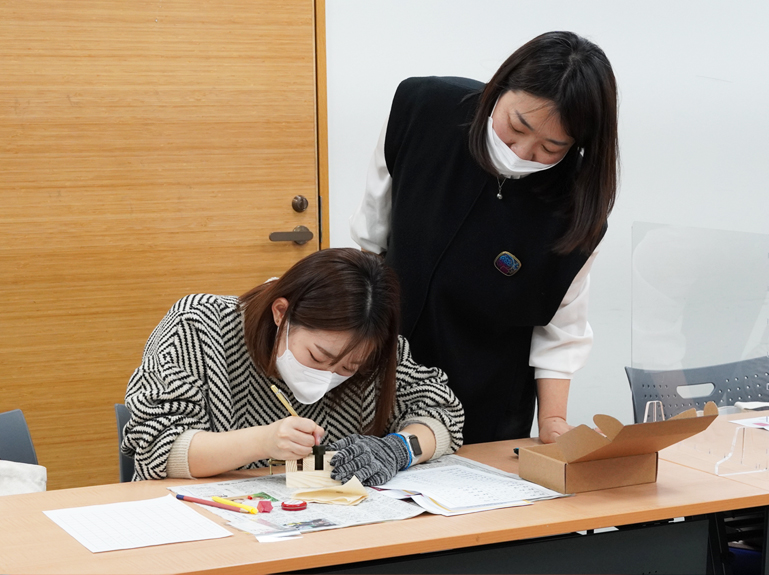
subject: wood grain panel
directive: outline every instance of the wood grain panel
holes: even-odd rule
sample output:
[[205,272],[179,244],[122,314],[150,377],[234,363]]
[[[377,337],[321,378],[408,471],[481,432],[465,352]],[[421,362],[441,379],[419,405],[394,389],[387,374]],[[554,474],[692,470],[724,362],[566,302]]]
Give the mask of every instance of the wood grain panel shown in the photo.
[[[19,407],[25,412],[41,464],[49,469],[49,489],[117,482],[117,440],[112,404],[122,401],[128,376],[139,363],[146,338],[173,302],[187,293],[240,294],[318,248],[317,240],[302,246],[268,242],[269,233],[304,225],[318,235],[314,7],[312,0],[277,2],[262,0],[213,2],[181,0],[119,2],[35,0],[0,4],[0,220],[0,319],[0,412]],[[310,208],[299,215],[291,209],[291,198],[300,193],[310,199]]]

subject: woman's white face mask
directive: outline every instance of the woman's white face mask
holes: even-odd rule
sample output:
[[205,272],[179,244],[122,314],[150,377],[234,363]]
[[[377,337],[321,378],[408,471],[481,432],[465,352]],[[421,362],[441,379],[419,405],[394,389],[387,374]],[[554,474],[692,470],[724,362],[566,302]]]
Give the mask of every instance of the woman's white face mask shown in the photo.
[[[487,147],[492,162],[499,173],[506,177],[520,177],[552,168],[563,159],[573,143],[573,139],[566,134],[557,118],[552,112],[552,103],[546,100],[534,97],[524,92],[509,92],[500,95],[487,121]],[[523,155],[527,160],[519,156],[514,149]]]
[[488,119],[487,134],[487,144],[490,157],[495,168],[501,176],[510,177],[521,177],[551,168],[559,163],[560,159],[556,162],[552,164],[546,164],[533,161],[524,160],[518,157],[513,150],[504,143],[496,133],[493,127],[493,119],[490,115]]
[[323,370],[309,367],[299,362],[289,348],[288,341],[290,324],[286,325],[286,349],[276,360],[276,366],[283,380],[292,392],[298,402],[304,404],[312,404],[317,402],[327,393],[348,379],[352,375],[340,375],[331,371]]

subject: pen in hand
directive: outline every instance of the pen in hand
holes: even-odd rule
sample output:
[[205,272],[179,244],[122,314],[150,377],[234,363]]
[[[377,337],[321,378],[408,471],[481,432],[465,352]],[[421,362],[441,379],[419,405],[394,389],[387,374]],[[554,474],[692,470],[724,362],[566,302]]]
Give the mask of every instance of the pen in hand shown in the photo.
[[270,386],[272,390],[281,402],[292,416],[298,417],[298,415],[291,405],[279,389],[274,384]]
[[[278,388],[272,383],[271,388],[280,401],[292,416],[299,417],[298,415],[289,402]],[[313,433],[315,440],[315,445],[320,445],[321,438],[317,434]]]

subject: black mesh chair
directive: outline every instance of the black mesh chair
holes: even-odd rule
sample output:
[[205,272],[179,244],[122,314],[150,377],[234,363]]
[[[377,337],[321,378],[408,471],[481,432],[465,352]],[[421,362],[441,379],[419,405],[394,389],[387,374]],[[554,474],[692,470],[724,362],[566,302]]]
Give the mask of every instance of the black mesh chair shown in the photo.
[[124,404],[120,403],[114,405],[116,417],[118,434],[118,448],[119,458],[120,482],[128,482],[132,481],[134,470],[134,459],[124,454],[119,450],[123,440],[123,431],[130,418],[130,413]]

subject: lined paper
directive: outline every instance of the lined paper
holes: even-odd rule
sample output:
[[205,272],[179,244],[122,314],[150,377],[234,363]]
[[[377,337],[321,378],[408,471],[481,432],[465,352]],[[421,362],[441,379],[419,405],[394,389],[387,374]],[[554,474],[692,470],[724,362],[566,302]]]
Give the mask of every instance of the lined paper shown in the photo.
[[93,553],[174,543],[227,537],[233,535],[230,531],[203,516],[172,495],[154,499],[44,511],[47,516]]

